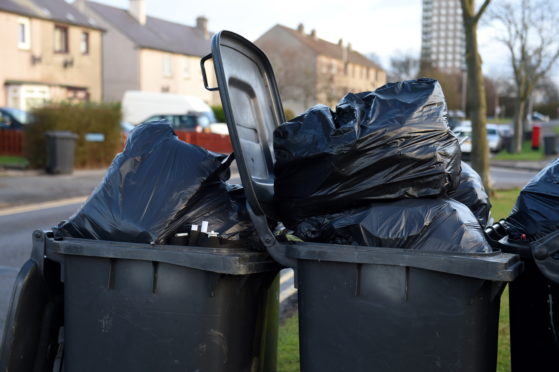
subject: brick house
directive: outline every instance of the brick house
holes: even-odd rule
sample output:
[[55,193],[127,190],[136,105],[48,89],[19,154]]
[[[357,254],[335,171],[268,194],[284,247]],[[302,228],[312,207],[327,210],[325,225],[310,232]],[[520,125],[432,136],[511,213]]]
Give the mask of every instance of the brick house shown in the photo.
[[298,114],[314,104],[320,103],[332,106],[348,92],[357,92],[373,90],[386,83],[386,74],[384,70],[363,55],[352,49],[351,44],[344,45],[342,39],[337,43],[332,43],[317,37],[316,31],[312,30],[309,34],[304,32],[304,27],[301,23],[296,30],[280,25],[276,25],[258,38],[255,42],[268,56],[272,64],[278,83],[284,106]]

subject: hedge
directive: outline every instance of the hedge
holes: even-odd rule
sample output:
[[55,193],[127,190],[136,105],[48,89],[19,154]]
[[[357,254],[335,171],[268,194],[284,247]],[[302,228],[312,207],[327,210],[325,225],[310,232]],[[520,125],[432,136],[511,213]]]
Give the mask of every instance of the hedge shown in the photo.
[[[26,125],[24,149],[26,157],[33,168],[46,167],[46,131],[69,131],[79,135],[76,142],[75,167],[82,168],[105,166],[109,164],[121,147],[120,138],[121,129],[120,127],[121,113],[119,104],[86,103],[82,104],[56,103],[32,110],[32,114],[34,118],[33,123]],[[104,136],[104,142],[90,142],[85,140],[88,133],[98,133]]]

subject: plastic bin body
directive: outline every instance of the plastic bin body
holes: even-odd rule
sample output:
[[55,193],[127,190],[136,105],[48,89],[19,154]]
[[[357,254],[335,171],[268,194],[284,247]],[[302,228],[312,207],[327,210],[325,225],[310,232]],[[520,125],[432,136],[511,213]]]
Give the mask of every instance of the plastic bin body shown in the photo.
[[162,263],[132,260],[89,257],[67,256],[64,263],[65,269],[65,366],[71,371],[251,371],[259,369],[264,357],[261,353],[265,338],[266,302],[276,276],[276,272],[267,272],[248,275],[227,275]]
[[553,136],[544,136],[543,141],[544,139],[544,155],[556,155],[557,153],[557,138],[554,134]]
[[366,265],[311,261],[305,261],[298,264],[299,321],[301,364],[302,371],[452,371],[475,372],[495,372],[500,294],[505,284],[403,267],[376,265]]
[[[494,372],[496,367],[500,298],[506,282],[465,276],[406,265],[405,259],[393,258],[393,263],[380,262],[362,257],[363,249],[357,246],[353,252],[353,263],[330,257],[330,250],[315,246],[309,254],[309,247],[302,245],[289,248],[288,255],[298,258],[297,275],[299,305],[300,369],[305,372],[352,371],[435,371]],[[345,247],[345,253],[351,253],[352,247]]]
[[51,131],[46,133],[47,141],[47,159],[46,172],[52,174],[72,174],[74,166],[75,148],[77,137],[76,134],[66,131]]
[[[124,371],[156,371],[267,372],[276,370],[278,317],[279,267],[266,253],[237,248],[225,249],[141,244],[77,239],[55,240],[51,234],[38,231],[34,233],[33,255],[18,276],[8,314],[0,356],[0,370],[93,371],[111,372]],[[53,308],[49,304],[54,301],[61,306]]]
[[516,280],[509,284],[510,327],[511,347],[511,372],[551,372],[559,370],[559,306],[559,284],[551,281],[543,275],[532,260],[525,260],[525,270]]

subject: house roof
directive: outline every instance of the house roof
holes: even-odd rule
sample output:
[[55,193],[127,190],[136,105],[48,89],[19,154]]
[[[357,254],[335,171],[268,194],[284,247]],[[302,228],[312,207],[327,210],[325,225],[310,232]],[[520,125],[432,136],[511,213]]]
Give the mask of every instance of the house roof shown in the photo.
[[57,22],[76,25],[96,29],[102,29],[93,21],[80,12],[72,5],[63,0],[0,0],[0,11],[3,11],[18,14],[29,17],[51,20]]
[[118,30],[139,47],[164,51],[194,56],[203,56],[211,52],[211,34],[206,38],[202,31],[197,28],[149,16],[146,17],[146,23],[143,25],[136,20],[126,9],[118,8],[94,2],[87,1],[87,5],[102,18]]
[[[277,25],[280,29],[284,30],[292,35],[309,48],[313,50],[315,53],[342,60],[344,54],[344,50],[348,46],[343,46],[309,35],[287,27],[282,25]],[[382,71],[382,68],[368,58],[356,51],[352,50],[351,49],[347,56],[349,62],[360,65],[374,68]]]

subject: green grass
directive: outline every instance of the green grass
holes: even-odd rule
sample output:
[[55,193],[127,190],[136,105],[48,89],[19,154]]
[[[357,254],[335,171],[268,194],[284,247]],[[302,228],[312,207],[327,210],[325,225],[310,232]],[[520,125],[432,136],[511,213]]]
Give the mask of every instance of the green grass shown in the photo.
[[26,168],[29,164],[29,162],[25,158],[18,156],[0,156],[0,166],[13,166]]
[[542,145],[538,150],[532,150],[531,145],[531,141],[524,141],[522,145],[522,150],[518,153],[509,153],[506,151],[502,151],[494,156],[493,160],[500,160],[523,161],[537,161],[544,160],[545,158]]
[[[296,315],[289,319],[279,328],[279,334],[278,372],[299,372],[299,350],[298,327],[298,316]],[[510,341],[509,318],[508,293],[508,286],[501,297],[501,307],[498,332],[499,334],[497,368],[496,372],[510,372],[511,368],[510,357]],[[515,202],[520,189],[513,189],[509,190],[497,190],[491,201],[493,205],[492,210],[492,216],[497,221],[508,216]]]
[[292,372],[299,371],[299,349],[298,326],[298,317],[296,313],[295,315],[288,319],[286,321],[279,329],[278,344],[278,372]]

